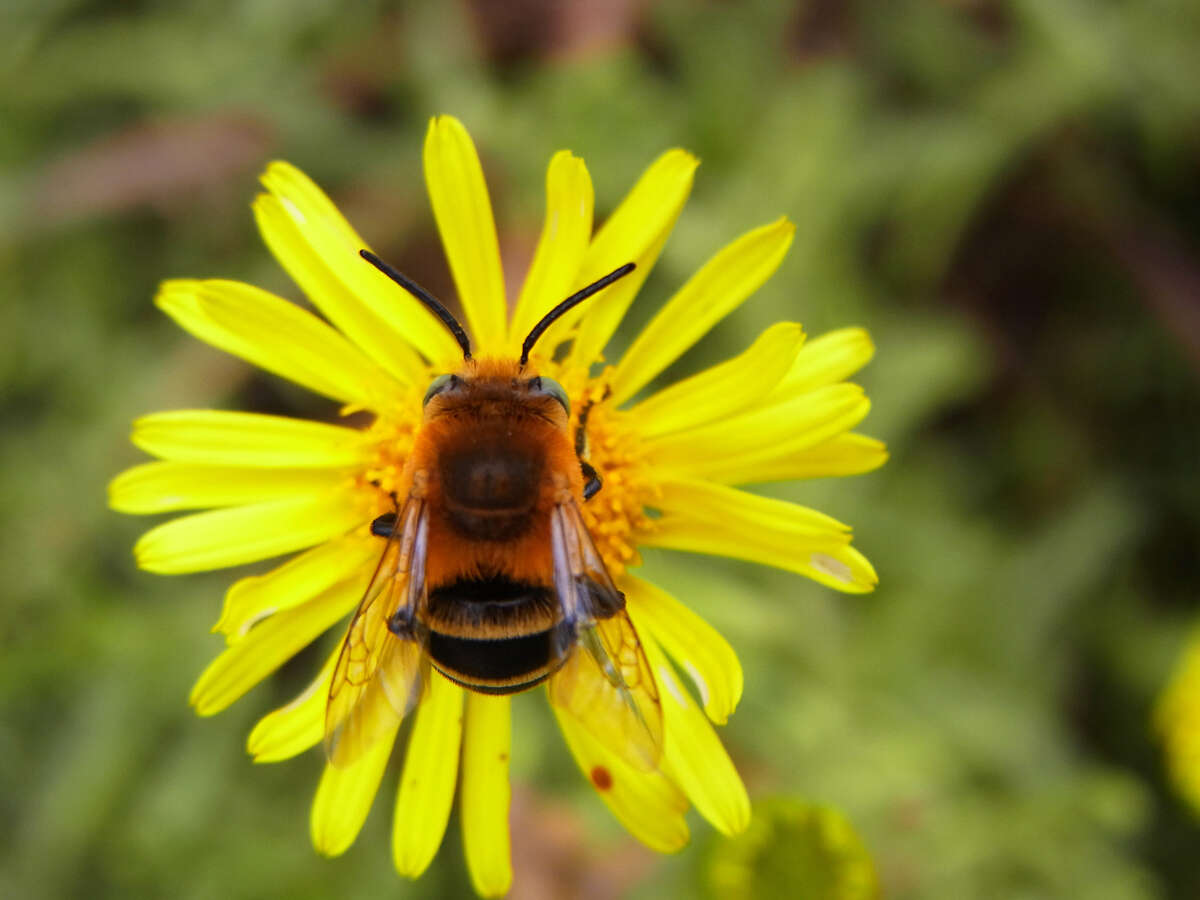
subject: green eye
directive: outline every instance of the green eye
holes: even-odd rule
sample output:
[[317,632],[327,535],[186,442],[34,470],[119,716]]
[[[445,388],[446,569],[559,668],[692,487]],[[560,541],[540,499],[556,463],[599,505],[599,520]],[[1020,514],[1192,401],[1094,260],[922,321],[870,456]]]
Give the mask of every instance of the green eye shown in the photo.
[[568,396],[565,390],[559,383],[552,379],[544,376],[537,376],[531,383],[532,390],[543,393],[552,397],[559,402],[568,415],[570,414],[570,404]]
[[423,399],[423,406],[427,405],[433,397],[442,391],[455,380],[455,376],[450,374],[445,374],[436,377],[431,383]]

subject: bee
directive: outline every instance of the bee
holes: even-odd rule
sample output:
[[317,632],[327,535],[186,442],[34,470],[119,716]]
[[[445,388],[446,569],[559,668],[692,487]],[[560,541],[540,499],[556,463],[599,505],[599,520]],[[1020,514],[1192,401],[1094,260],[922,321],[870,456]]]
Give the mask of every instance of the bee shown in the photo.
[[328,759],[338,768],[350,765],[418,703],[433,669],[464,688],[486,694],[513,694],[547,681],[549,701],[638,768],[655,769],[662,750],[662,712],[652,670],[625,607],[625,597],[614,584],[580,514],[581,506],[601,488],[600,476],[583,458],[585,409],[573,440],[570,431],[570,400],[560,384],[536,372],[528,359],[535,342],[560,315],[635,269],[630,262],[567,298],[547,313],[525,338],[519,359],[474,359],[464,327],[432,295],[365,249],[360,255],[440,317],[462,349],[463,365],[456,372],[435,377],[424,396],[423,420],[398,482],[395,511],[375,518],[370,531],[385,542],[379,563],[352,620],[333,671],[326,708],[325,746]]

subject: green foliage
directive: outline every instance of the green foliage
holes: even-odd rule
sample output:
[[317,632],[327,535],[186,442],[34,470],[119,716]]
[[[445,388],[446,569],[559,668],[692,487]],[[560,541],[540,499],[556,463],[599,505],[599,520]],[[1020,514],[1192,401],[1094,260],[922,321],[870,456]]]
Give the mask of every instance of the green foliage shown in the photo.
[[[125,440],[132,417],[159,408],[207,405],[329,417],[333,410],[178,333],[149,303],[158,280],[176,276],[238,277],[300,299],[257,239],[247,206],[265,161],[287,157],[320,181],[380,250],[444,296],[451,295],[424,196],[419,152],[428,115],[454,112],[478,141],[498,212],[509,278],[519,278],[540,224],[545,161],[564,146],[588,160],[602,215],[659,150],[679,144],[703,158],[694,194],[621,339],[725,240],[785,213],[797,223],[795,246],[777,277],[666,375],[667,379],[738,351],[774,319],[799,319],[811,335],[849,323],[870,327],[880,352],[862,378],[875,404],[863,430],[887,440],[894,458],[868,477],[769,488],[847,520],[882,577],[875,595],[852,599],[778,572],[652,553],[646,568],[727,634],[746,666],[746,699],[723,733],[756,799],[789,794],[842,811],[869,848],[888,898],[1192,897],[1200,893],[1199,830],[1166,788],[1147,714],[1193,614],[1199,579],[1198,265],[1200,14],[1187,0],[966,2],[660,3],[629,19],[614,5],[598,20],[575,20],[550,4],[516,4],[508,24],[482,13],[487,4],[104,2],[17,0],[0,13],[0,325],[7,352],[0,356],[0,504],[4,517],[0,646],[0,897],[461,896],[467,889],[454,823],[432,872],[414,885],[396,882],[388,852],[392,776],[355,848],[333,862],[310,851],[306,823],[320,756],[256,768],[241,749],[252,721],[302,688],[322,657],[314,650],[211,723],[186,709],[187,687],[219,645],[208,635],[229,574],[169,579],[136,572],[128,548],[145,525],[104,508],[105,481],[139,456]],[[675,859],[651,859],[632,846],[576,773],[537,695],[515,704],[514,896],[572,895],[591,883],[647,897],[689,896],[719,850],[695,817],[696,846]]]
[[716,898],[794,897],[798,900],[876,900],[879,896],[878,880],[871,857],[847,821],[836,811],[810,805],[788,797],[775,797],[756,805],[750,826],[744,833],[716,844],[710,852],[711,859],[705,880],[709,896]]

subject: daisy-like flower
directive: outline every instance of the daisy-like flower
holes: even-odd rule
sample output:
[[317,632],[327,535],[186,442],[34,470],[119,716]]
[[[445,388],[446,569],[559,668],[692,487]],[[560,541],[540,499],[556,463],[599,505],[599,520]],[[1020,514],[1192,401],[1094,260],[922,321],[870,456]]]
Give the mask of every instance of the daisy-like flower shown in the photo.
[[[870,360],[873,346],[864,330],[850,328],[807,341],[799,325],[781,322],[767,329],[740,355],[640,400],[642,390],[775,271],[790,245],[794,227],[784,219],[754,229],[722,249],[672,296],[614,366],[595,365],[655,262],[688,196],[698,160],[682,150],[668,150],[651,165],[601,228],[593,233],[593,190],[584,162],[563,150],[548,165],[545,225],[522,290],[509,308],[490,203],[475,147],[457,119],[439,116],[430,125],[423,154],[427,189],[476,356],[515,357],[532,325],[570,293],[630,261],[637,270],[555,322],[537,346],[532,363],[566,387],[574,430],[585,407],[588,458],[604,486],[582,509],[586,526],[626,602],[656,680],[663,721],[661,759],[648,772],[569,716],[558,715],[566,744],[606,804],[634,836],[656,851],[673,852],[687,843],[689,802],[722,833],[739,833],[750,820],[746,790],[709,722],[723,724],[741,698],[742,672],[733,650],[715,630],[666,591],[632,574],[642,545],[726,556],[785,568],[847,593],[871,591],[877,578],[843,523],[811,509],[737,489],[733,485],[865,472],[884,463],[883,444],[850,431],[870,408],[861,387],[842,381]],[[219,713],[356,608],[384,544],[369,524],[395,508],[392,495],[422,422],[422,399],[433,378],[462,366],[461,348],[435,315],[361,259],[365,243],[312,181],[285,162],[271,164],[253,210],[267,245],[322,316],[249,285],[221,280],[174,280],[163,284],[155,303],[194,336],[340,403],[342,414],[367,411],[374,419],[366,428],[231,411],[183,410],[151,414],[134,422],[132,441],[157,459],[122,472],[110,485],[111,506],[130,514],[196,510],[150,529],[134,547],[139,567],[170,574],[217,569],[300,552],[273,570],[233,583],[216,627],[228,644],[196,682],[190,701],[201,716]],[[466,859],[476,891],[501,896],[511,883],[508,825],[510,698],[467,691],[434,672],[415,712],[395,806],[393,850],[397,871],[414,878],[426,869],[442,840],[457,784]],[[350,766],[326,766],[311,810],[311,835],[318,852],[335,856],[350,847],[365,818],[396,740],[394,727]],[[249,734],[248,751],[260,763],[290,758],[320,743],[336,649],[309,687],[291,703],[266,715]]]
[[873,860],[851,825],[839,811],[814,805],[792,797],[778,796],[756,802],[749,828],[738,837],[715,844],[709,854],[707,882],[711,896],[729,900],[792,896],[836,900],[877,900],[881,891]]

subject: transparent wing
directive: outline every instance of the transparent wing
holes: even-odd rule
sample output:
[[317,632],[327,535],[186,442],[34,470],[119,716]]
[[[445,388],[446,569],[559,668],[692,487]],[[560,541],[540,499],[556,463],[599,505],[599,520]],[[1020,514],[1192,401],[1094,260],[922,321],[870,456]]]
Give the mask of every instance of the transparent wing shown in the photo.
[[394,728],[420,697],[427,665],[423,648],[411,626],[425,591],[424,572],[428,527],[424,501],[410,496],[400,514],[371,581],[354,616],[333,671],[325,716],[325,749],[328,760],[338,768],[349,766],[382,736]]
[[661,703],[652,670],[624,605],[624,596],[615,588],[572,499],[567,499],[554,510],[551,529],[556,591],[564,612],[561,652],[570,655],[549,683],[550,702],[570,715],[619,756],[640,769],[656,769],[661,755],[663,729]]

